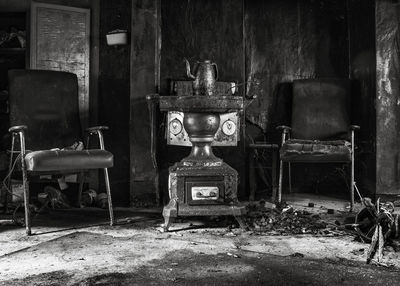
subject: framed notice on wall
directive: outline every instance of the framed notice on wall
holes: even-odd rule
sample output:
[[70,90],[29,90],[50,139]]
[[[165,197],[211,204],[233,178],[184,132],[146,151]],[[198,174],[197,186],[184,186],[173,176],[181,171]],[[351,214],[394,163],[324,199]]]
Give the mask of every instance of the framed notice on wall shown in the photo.
[[84,128],[88,125],[89,100],[89,69],[90,61],[89,57],[90,45],[90,10],[81,8],[72,7],[42,3],[32,2],[31,9],[31,25],[30,48],[30,69],[39,69],[63,71],[71,72],[77,74],[79,85],[79,104],[81,120]]

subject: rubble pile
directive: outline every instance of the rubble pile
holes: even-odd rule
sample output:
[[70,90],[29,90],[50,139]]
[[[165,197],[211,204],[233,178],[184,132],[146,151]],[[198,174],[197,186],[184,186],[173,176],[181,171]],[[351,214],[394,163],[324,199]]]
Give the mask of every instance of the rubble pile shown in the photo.
[[305,210],[297,210],[290,206],[284,204],[279,206],[276,206],[272,204],[261,201],[259,204],[252,204],[248,206],[248,213],[246,219],[246,224],[253,230],[257,232],[262,232],[279,235],[302,234],[307,234],[329,236],[339,235],[338,225],[328,223],[322,220],[319,214],[313,214]]

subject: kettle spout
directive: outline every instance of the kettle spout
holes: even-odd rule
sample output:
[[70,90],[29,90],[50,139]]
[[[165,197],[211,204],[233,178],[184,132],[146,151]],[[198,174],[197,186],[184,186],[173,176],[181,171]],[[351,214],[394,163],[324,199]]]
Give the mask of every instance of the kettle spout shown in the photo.
[[192,78],[190,79],[195,79],[195,76],[191,74],[191,70],[189,61],[185,58],[184,60],[186,64],[186,71],[187,77]]

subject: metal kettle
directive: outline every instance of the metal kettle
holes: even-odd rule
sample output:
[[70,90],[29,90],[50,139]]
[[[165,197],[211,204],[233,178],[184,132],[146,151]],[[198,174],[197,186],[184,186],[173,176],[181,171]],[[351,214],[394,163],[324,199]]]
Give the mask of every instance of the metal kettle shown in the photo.
[[185,59],[187,76],[193,80],[193,94],[197,96],[214,96],[216,92],[216,81],[218,77],[218,68],[216,63],[212,63],[210,60],[200,61],[196,62],[193,67],[193,75],[191,72],[190,64],[187,59]]

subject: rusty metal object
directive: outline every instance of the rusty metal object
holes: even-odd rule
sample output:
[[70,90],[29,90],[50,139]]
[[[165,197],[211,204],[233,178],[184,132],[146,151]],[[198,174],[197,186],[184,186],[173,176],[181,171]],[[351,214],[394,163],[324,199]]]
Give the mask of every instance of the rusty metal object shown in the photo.
[[194,142],[201,140],[200,142],[213,141],[215,133],[219,127],[220,121],[220,115],[213,113],[185,113],[183,121],[184,127],[188,134],[191,141]]
[[[163,227],[163,231],[168,231],[170,224],[175,217],[182,216],[199,216],[222,215],[231,215],[235,217],[241,227],[246,228],[241,218],[246,212],[246,207],[238,202],[237,195],[238,172],[218,158],[200,161],[191,160],[188,165],[188,161],[195,157],[190,155],[170,168],[169,173],[169,187],[170,201],[168,205],[164,207],[163,214],[165,221]],[[212,160],[218,161],[212,163]]]
[[170,111],[193,112],[207,112],[226,113],[231,112],[238,111],[243,109],[243,98],[239,96],[216,96],[218,95],[205,98],[201,96],[184,96],[180,97],[176,96],[160,96],[160,111]]
[[192,145],[192,149],[190,155],[183,160],[183,164],[188,165],[196,165],[200,164],[205,165],[219,164],[223,161],[218,158],[213,154],[211,144],[214,140],[214,136],[219,127],[220,121],[219,114],[209,113],[184,113],[183,125],[189,136],[189,140],[191,141]]
[[[184,112],[183,119],[183,126],[189,137],[192,147],[190,155],[180,161],[169,169],[169,189],[170,201],[168,205],[164,207],[163,214],[165,221],[162,229],[167,232],[172,219],[179,216],[233,215],[241,227],[246,227],[241,218],[246,212],[246,208],[238,202],[237,195],[238,175],[237,171],[225,163],[214,155],[211,147],[216,133],[220,126],[220,114],[230,111],[239,112],[243,109],[243,98],[234,96],[160,96],[160,111],[177,111]],[[232,129],[232,123],[228,122],[225,127],[225,133]],[[176,125],[170,126],[174,130],[181,130],[179,124],[175,121]]]
[[390,237],[394,238],[398,238],[398,233],[399,215],[393,215],[393,209],[390,204],[383,204],[379,202],[379,198],[376,204],[373,204],[369,198],[363,198],[362,200],[365,206],[355,217],[355,229],[359,235],[363,240],[367,242],[371,242],[378,226],[381,228],[383,234],[383,238],[386,239]]
[[[171,95],[182,96],[192,96],[194,92],[193,89],[193,85],[192,81],[181,81],[177,80],[179,81],[171,81],[170,85],[170,89]],[[240,84],[235,83],[237,82],[216,81],[215,84],[215,95],[220,96],[228,96],[237,95],[239,88]]]
[[[229,113],[220,113],[220,124],[219,128],[215,134],[214,139],[211,146],[237,146],[238,139],[239,135],[239,129],[238,127],[240,123],[239,116],[239,112],[233,112]],[[186,131],[183,127],[183,121],[184,113],[177,111],[169,111],[167,117],[167,144],[170,145],[187,146],[191,148],[192,144],[189,140],[189,137]]]
[[186,70],[187,76],[193,80],[193,92],[195,96],[211,96],[215,95],[215,91],[216,81],[218,77],[218,68],[216,64],[211,62],[210,60],[206,60],[202,62],[197,61],[193,68],[194,72],[194,76],[191,72],[189,63],[185,58],[186,66]]
[[[170,168],[169,182],[170,201],[168,205],[164,207],[163,214],[165,221],[163,227],[163,231],[168,231],[171,221],[178,216],[199,216],[222,215],[233,215],[238,221],[240,226],[245,228],[241,218],[246,212],[246,207],[238,202],[237,195],[237,184],[238,176],[237,171],[222,161],[221,165],[213,166],[187,166],[180,162]],[[196,187],[200,189],[204,192],[210,193],[218,188],[218,194],[203,199],[201,196],[193,195],[193,191]]]
[[363,240],[371,243],[367,252],[367,264],[372,262],[385,265],[382,260],[383,256],[383,247],[389,238],[397,238],[398,234],[399,215],[394,213],[395,208],[393,203],[389,202],[385,203],[381,203],[379,197],[374,205],[369,198],[362,198],[362,201],[365,207],[357,215],[355,221],[355,229]]

